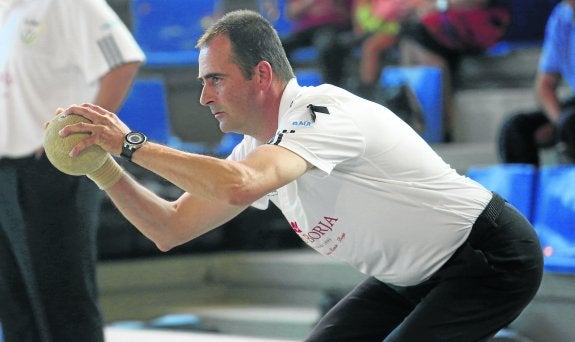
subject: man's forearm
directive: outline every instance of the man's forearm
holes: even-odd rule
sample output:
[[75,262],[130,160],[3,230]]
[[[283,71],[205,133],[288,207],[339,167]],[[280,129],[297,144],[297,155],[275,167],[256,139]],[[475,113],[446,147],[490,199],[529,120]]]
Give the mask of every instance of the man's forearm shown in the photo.
[[134,79],[139,71],[140,62],[132,62],[123,64],[111,70],[100,79],[99,90],[93,103],[110,111],[115,112],[119,109],[130,89]]
[[175,185],[196,196],[214,201],[229,203],[235,205],[234,194],[242,190],[242,185],[247,183],[250,176],[248,168],[240,166],[238,162],[224,160],[209,156],[188,153],[157,144],[147,143],[133,155],[132,161],[137,164],[163,177]]
[[137,183],[130,175],[125,174],[115,185],[107,189],[106,193],[123,216],[148,238],[155,243],[160,250],[166,251],[193,239],[227,222],[245,209],[245,207],[236,207],[192,196],[188,193],[184,193],[180,198],[175,201],[171,202],[161,198],[148,189]]
[[537,97],[545,113],[550,120],[554,122],[558,120],[561,113],[560,100],[558,96],[557,91],[559,83],[559,76],[551,74],[542,74],[537,74],[536,83],[536,91]]

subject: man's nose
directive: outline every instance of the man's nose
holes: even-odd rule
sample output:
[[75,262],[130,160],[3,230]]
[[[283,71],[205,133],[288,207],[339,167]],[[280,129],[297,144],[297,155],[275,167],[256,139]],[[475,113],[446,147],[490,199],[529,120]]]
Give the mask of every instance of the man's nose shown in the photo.
[[202,88],[202,89],[199,100],[201,105],[206,106],[213,102],[213,96],[211,91],[204,85]]

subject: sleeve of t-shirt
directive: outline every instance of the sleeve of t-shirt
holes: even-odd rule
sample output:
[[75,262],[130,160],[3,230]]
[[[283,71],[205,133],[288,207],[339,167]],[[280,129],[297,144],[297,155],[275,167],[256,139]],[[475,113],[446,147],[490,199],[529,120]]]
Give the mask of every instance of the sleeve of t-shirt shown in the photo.
[[352,106],[336,101],[328,96],[303,96],[294,101],[289,111],[280,119],[278,132],[270,144],[275,144],[288,149],[300,156],[320,170],[328,174],[339,164],[363,154],[365,147],[364,137],[353,120]]
[[87,82],[91,83],[96,81],[112,69],[125,63],[145,60],[143,52],[128,29],[111,7],[103,0],[75,0],[71,1],[60,1],[66,5],[63,5],[62,11],[68,11],[69,27],[66,33],[73,44],[70,48],[74,64],[78,66],[83,73]]
[[560,5],[557,5],[550,16],[546,25],[544,41],[539,63],[539,71],[545,73],[558,73],[561,69],[561,51],[563,51],[565,42],[561,28],[561,22],[560,18],[561,16]]
[[[237,161],[245,159],[248,154],[254,149],[256,148],[256,142],[254,138],[249,137],[245,137],[238,145],[237,144],[230,154],[226,159],[231,160]],[[260,198],[251,204],[252,207],[263,210],[267,209],[269,205],[269,200],[267,195]]]

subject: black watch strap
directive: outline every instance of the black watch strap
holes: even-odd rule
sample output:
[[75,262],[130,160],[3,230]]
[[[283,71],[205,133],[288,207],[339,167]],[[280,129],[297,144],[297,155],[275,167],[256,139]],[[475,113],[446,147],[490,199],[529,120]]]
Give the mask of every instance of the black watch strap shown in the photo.
[[130,132],[125,136],[120,156],[126,160],[131,161],[133,153],[141,147],[147,142],[147,137],[143,133],[139,132]]
[[131,161],[132,155],[135,150],[129,146],[125,144],[124,144],[122,148],[122,150],[120,156],[124,159]]

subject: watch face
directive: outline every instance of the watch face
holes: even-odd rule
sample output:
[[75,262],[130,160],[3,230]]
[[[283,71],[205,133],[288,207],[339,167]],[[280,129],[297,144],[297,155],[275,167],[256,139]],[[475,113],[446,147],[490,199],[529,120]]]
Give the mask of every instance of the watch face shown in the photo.
[[138,132],[132,132],[127,135],[126,136],[126,140],[131,144],[140,144],[144,142],[145,140],[145,136],[142,134]]

